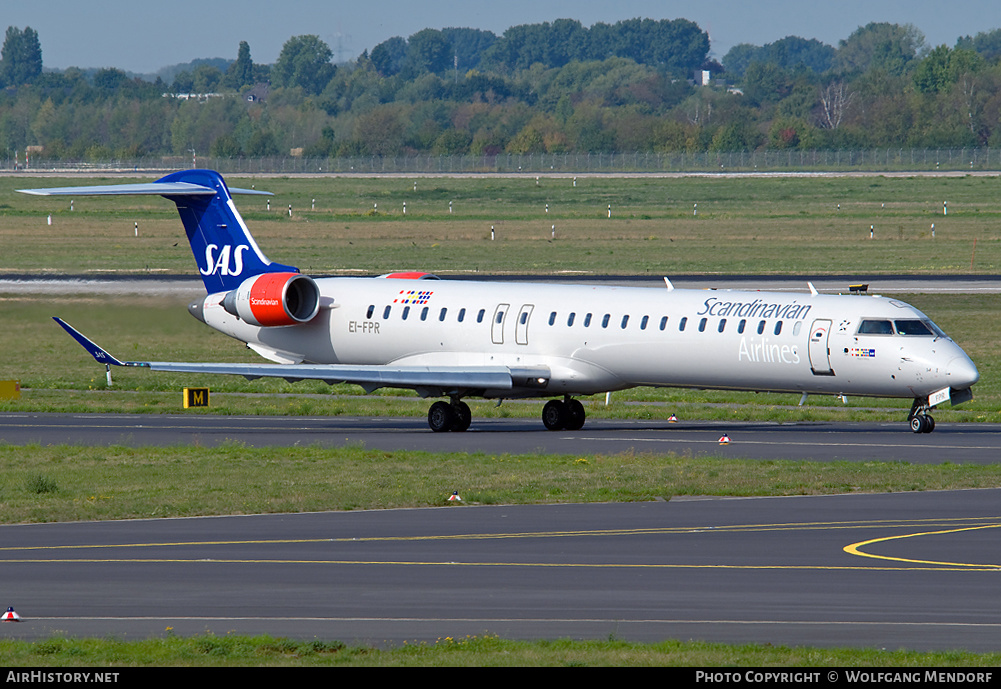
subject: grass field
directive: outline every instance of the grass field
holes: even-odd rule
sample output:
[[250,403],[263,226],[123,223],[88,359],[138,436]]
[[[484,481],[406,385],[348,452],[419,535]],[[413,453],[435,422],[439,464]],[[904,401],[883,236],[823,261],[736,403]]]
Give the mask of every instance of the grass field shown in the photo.
[[[545,178],[517,178],[230,178],[230,185],[274,191],[269,212],[264,197],[237,197],[237,204],[268,257],[315,274],[380,273],[408,268],[441,273],[581,273],[674,275],[691,273],[776,274],[997,273],[1001,268],[1001,204],[997,179],[985,177],[839,177],[626,179],[605,177]],[[39,178],[0,176],[0,273],[192,273],[193,261],[172,203],[158,197],[76,198],[58,197],[35,197],[13,193],[18,188],[138,181],[134,179]]]

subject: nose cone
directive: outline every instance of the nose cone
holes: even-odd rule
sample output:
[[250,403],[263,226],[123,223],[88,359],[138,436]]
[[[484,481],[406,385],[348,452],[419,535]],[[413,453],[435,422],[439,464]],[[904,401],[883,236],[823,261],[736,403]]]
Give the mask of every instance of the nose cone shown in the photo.
[[950,387],[956,389],[965,389],[970,387],[976,383],[979,379],[979,372],[976,366],[968,356],[963,355],[950,360],[946,369]]
[[205,323],[204,312],[203,314],[204,306],[204,298],[202,298],[191,302],[188,306],[188,310],[191,315],[203,323]]

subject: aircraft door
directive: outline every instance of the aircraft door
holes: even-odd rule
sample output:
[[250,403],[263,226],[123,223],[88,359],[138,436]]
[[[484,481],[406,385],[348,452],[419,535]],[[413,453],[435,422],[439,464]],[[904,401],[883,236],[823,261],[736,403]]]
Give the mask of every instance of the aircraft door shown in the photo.
[[835,375],[831,366],[828,342],[832,321],[824,319],[817,319],[813,323],[810,333],[809,350],[809,355],[812,371],[816,375],[826,375],[831,376]]
[[506,318],[506,314],[510,307],[510,304],[499,304],[496,309],[492,319],[491,332],[492,342],[495,344],[504,344],[504,325]]
[[535,305],[525,304],[521,308],[516,325],[516,342],[520,345],[528,345],[528,327],[530,318]]

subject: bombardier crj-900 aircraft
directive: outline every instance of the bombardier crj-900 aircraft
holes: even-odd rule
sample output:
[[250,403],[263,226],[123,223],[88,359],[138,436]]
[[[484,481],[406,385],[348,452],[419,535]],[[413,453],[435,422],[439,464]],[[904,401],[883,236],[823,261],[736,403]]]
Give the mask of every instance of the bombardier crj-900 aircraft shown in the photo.
[[646,386],[871,396],[914,399],[908,419],[913,432],[930,432],[935,426],[930,410],[947,401],[956,404],[970,399],[980,373],[970,358],[923,313],[900,300],[866,296],[821,295],[812,287],[801,295],[758,291],[676,290],[666,278],[664,289],[439,280],[431,274],[397,273],[374,278],[305,276],[295,268],[271,262],[259,248],[235,206],[230,193],[266,193],[228,188],[218,172],[188,169],[149,183],[23,191],[41,195],[162,195],[176,204],[208,295],[188,305],[190,313],[205,324],[240,341],[274,364],[239,364],[120,361],[59,319],[55,319],[102,364],[146,367],[153,370],[354,383],[369,391],[384,387],[413,389],[422,396],[449,398],[432,404],[427,417],[432,431],[464,431],[470,426],[470,410],[463,398],[554,398],[543,407],[542,421],[549,430],[582,428],[586,412],[576,396]]

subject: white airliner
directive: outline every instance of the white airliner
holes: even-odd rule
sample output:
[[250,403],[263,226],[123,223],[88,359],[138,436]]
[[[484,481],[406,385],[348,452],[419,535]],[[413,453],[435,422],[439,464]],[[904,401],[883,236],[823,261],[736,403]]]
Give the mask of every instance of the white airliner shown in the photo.
[[585,421],[584,406],[574,397],[643,386],[913,398],[909,419],[913,432],[933,431],[932,408],[949,400],[954,405],[970,399],[980,373],[969,357],[923,313],[903,301],[871,296],[819,294],[814,288],[800,294],[753,291],[676,290],[666,278],[664,289],[440,280],[429,274],[399,273],[373,278],[304,276],[295,268],[270,262],[255,242],[231,198],[231,193],[265,193],[228,188],[218,172],[188,169],[150,183],[21,191],[45,195],[156,194],[175,201],[208,294],[188,306],[191,314],[209,326],[236,339],[273,363],[245,364],[121,361],[56,318],[100,363],[167,371],[355,383],[370,391],[383,387],[411,388],[424,397],[445,397],[430,406],[428,421],[432,431],[466,431],[471,421],[464,397],[502,398],[553,397],[543,408],[542,419],[548,430],[580,429]]

